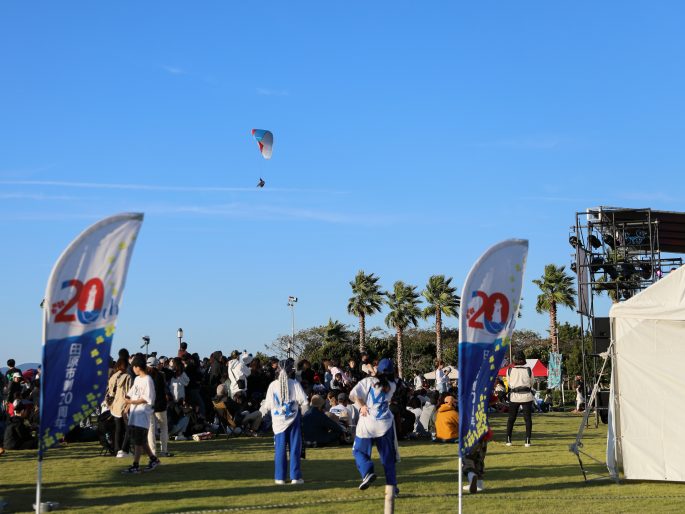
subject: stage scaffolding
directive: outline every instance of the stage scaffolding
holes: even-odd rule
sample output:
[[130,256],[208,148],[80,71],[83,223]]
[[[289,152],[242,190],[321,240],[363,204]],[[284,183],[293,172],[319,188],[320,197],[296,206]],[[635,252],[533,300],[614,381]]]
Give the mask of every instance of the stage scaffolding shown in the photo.
[[571,268],[577,275],[577,301],[578,311],[581,316],[581,329],[592,329],[595,316],[595,298],[602,294],[607,294],[613,302],[626,300],[643,290],[666,274],[682,265],[682,257],[667,256],[671,253],[685,253],[685,214],[647,209],[630,209],[611,207],[597,207],[576,213],[576,218],[569,240],[575,251]]
[[[570,228],[569,242],[574,249],[571,267],[577,277],[577,310],[579,314],[582,339],[583,382],[585,386],[586,412],[575,443],[569,448],[578,458],[585,481],[589,480],[581,456],[583,426],[589,426],[589,413],[599,392],[601,380],[613,345],[609,343],[609,349],[600,355],[592,353],[592,381],[588,381],[588,364],[585,349],[586,338],[591,334],[595,334],[595,301],[601,294],[607,294],[613,303],[627,300],[682,265],[682,258],[672,254],[685,254],[685,213],[611,207],[598,207],[576,212],[575,225]],[[592,394],[587,396],[587,383],[593,383]],[[604,359],[598,374],[597,365],[599,356]],[[599,317],[609,317],[607,311]]]

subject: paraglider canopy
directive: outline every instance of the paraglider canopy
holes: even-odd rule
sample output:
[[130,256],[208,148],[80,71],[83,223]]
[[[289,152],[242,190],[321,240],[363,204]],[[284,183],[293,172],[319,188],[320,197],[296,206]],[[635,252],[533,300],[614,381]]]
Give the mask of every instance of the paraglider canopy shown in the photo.
[[269,160],[272,155],[273,139],[273,135],[270,131],[266,130],[258,129],[252,129],[252,134],[259,146],[260,151],[264,159]]

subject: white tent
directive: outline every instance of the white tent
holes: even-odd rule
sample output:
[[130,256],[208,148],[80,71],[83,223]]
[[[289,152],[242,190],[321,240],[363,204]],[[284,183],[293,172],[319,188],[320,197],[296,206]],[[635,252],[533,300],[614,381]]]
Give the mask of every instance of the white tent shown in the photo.
[[685,371],[682,366],[685,361],[685,267],[681,267],[631,299],[613,306],[610,311],[614,349],[612,372],[612,399],[610,411],[607,463],[610,470],[616,475],[616,465],[622,466],[625,479],[685,481],[685,447],[681,434],[685,424],[685,410],[677,399],[685,389]]

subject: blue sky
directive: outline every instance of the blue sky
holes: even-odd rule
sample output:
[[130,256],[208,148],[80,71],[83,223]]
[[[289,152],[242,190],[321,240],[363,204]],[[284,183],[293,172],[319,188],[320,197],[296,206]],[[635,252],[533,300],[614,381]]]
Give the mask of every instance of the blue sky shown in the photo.
[[[545,332],[548,317],[534,313],[535,286],[529,282],[541,274],[545,263],[569,264],[568,230],[576,211],[601,204],[683,211],[683,122],[685,118],[684,5],[680,2],[471,3],[374,2],[364,3],[207,2],[197,6],[179,2],[55,2],[14,2],[0,6],[0,232],[2,236],[2,359],[37,360],[40,354],[40,303],[50,269],[61,251],[78,233],[97,219],[123,211],[143,211],[146,217],[133,258],[114,347],[138,345],[143,334],[152,336],[151,348],[167,354],[176,347],[175,330],[183,326],[192,349],[205,354],[217,348],[258,350],[291,327],[287,295],[299,296],[295,322],[301,327],[325,323],[329,317],[354,324],[346,312],[350,281],[359,268],[380,275],[385,288],[400,279],[422,287],[431,273],[451,275],[460,287],[473,261],[491,244],[508,237],[529,238],[530,249],[522,327]],[[252,128],[270,129],[275,133],[274,158],[263,162],[249,133]],[[564,311],[560,320],[578,321],[576,313]],[[260,176],[268,182],[264,191],[254,188]],[[384,316],[375,316],[369,324],[381,326]]]

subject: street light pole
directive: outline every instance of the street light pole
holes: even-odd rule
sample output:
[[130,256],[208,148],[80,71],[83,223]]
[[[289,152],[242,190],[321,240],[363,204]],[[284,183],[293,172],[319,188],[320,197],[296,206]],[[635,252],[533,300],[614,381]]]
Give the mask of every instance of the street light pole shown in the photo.
[[292,354],[294,350],[295,332],[295,318],[294,309],[297,302],[298,298],[294,296],[288,296],[288,305],[291,309],[292,321],[292,331],[291,340],[289,345],[287,354],[288,358],[292,358]]
[[180,327],[177,331],[177,336],[179,343],[179,349],[181,348],[181,344],[183,336],[183,329],[181,328]]

